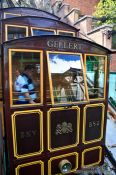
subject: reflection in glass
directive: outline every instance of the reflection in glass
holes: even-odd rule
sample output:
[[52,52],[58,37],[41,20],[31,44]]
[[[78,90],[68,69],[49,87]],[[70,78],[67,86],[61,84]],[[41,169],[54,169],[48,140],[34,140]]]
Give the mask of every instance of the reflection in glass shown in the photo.
[[47,30],[33,29],[33,36],[47,35],[54,35],[54,31]]
[[66,36],[74,36],[74,33],[68,32],[67,31],[63,32],[59,31],[61,32],[58,32],[59,35]]
[[89,97],[90,99],[99,98],[103,98],[104,96],[104,86],[105,70],[105,57],[101,56],[91,56],[87,55],[86,58],[86,67],[87,81],[88,89]]
[[112,34],[112,49],[116,49],[116,32],[113,36]]
[[8,35],[7,33],[8,37],[7,40],[17,39],[21,38],[26,37],[26,28],[22,27],[20,27],[8,26]]
[[52,81],[52,93],[54,98],[54,102],[59,102],[57,103],[64,102],[74,102],[84,100],[86,99],[85,92],[85,88],[83,74],[82,68],[80,55],[74,54],[53,53],[49,53],[49,58],[50,70]]
[[0,60],[0,102],[2,99],[2,68],[1,57]]
[[22,16],[19,14],[14,14],[10,13],[6,13],[4,14],[5,18],[11,18],[19,16]]
[[40,103],[40,98],[41,94],[40,87],[40,52],[32,52],[16,51],[12,51],[11,54],[12,75],[11,83],[12,103],[13,104],[17,104],[15,105],[22,104],[29,104]]

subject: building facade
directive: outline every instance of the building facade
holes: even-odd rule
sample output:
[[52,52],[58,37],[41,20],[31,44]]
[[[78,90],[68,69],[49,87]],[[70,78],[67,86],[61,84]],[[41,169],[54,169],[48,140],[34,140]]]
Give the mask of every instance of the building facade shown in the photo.
[[[52,9],[53,13],[61,18],[61,20],[79,29],[80,29],[79,36],[79,37],[94,41],[95,42],[109,49],[116,51],[116,34],[114,35],[112,35],[113,27],[113,25],[108,25],[106,24],[99,27],[95,27],[95,20],[94,20],[92,15],[95,11],[95,7],[96,7],[100,0],[88,0],[84,1],[80,0],[52,0]],[[113,54],[111,58],[110,69],[111,72],[116,72],[116,54]]]
[[53,4],[59,1],[63,4],[65,3],[66,4],[70,4],[70,10],[74,8],[78,8],[81,12],[83,15],[92,15],[95,10],[95,6],[97,6],[97,5],[100,0],[51,0],[52,4]]

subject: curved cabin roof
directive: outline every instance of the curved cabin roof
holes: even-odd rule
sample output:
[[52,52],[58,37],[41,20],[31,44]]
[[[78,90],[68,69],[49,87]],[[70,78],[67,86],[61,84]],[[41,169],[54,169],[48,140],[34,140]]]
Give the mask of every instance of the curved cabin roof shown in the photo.
[[[5,18],[1,19],[1,23],[0,23],[2,31],[2,38],[1,43],[8,40],[13,40],[11,39],[17,38],[26,37],[34,35],[39,35],[34,33],[40,32],[43,34],[42,32],[46,30],[46,34],[48,31],[50,34],[50,35],[54,33],[54,35],[56,34],[72,36],[77,36],[78,29],[66,23],[59,20],[59,18],[58,18],[52,14],[49,13],[41,10],[31,8],[18,7],[14,8],[10,8],[2,9],[2,16],[3,14]],[[9,17],[10,14],[12,16],[10,17]],[[9,16],[7,17],[6,15],[7,15]],[[2,26],[1,24],[2,22]],[[38,30],[40,31],[37,31]]]
[[[68,24],[58,20],[49,18],[33,16],[20,16],[18,17],[2,19],[1,21],[2,25],[1,27],[2,31],[2,38],[1,43],[8,40],[12,40],[15,38],[19,38],[31,36],[38,35],[46,35],[45,33],[48,32],[47,35],[49,34],[60,35],[77,36],[77,33],[79,30],[72,26],[71,26]],[[42,34],[37,34],[39,32]]]
[[60,18],[51,13],[41,10],[33,8],[25,7],[12,7],[10,8],[6,8],[0,9],[1,19],[5,18],[9,18],[19,16],[29,16],[27,15],[34,16],[43,17],[48,18],[55,19],[59,20]]
[[18,39],[13,40],[9,41],[3,43],[3,48],[6,49],[10,48],[15,49],[34,49],[54,51],[67,52],[81,53],[86,54],[94,54],[103,55],[112,54],[112,51],[96,43],[92,42],[88,40],[83,39],[75,37],[64,36],[56,35],[45,35],[43,36],[37,36],[29,37]]
[[18,17],[3,19],[2,22],[3,25],[7,24],[10,25],[19,25],[20,27],[20,25],[24,26],[22,25],[26,26],[37,27],[52,29],[59,30],[63,30],[75,32],[78,32],[79,30],[72,26],[71,26],[68,24],[58,20],[44,17],[30,16],[20,16]]

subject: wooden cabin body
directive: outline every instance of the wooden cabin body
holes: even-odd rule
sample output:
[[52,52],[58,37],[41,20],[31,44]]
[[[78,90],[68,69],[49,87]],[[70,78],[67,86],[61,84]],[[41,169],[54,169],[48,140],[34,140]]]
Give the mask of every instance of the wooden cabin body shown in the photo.
[[[44,175],[67,174],[72,174],[76,171],[82,169],[102,165],[104,161],[105,131],[106,129],[108,89],[109,59],[111,52],[107,49],[95,43],[77,37],[78,35],[78,30],[71,26],[62,22],[56,16],[40,11],[38,12],[40,16],[35,16],[35,10],[23,8],[13,8],[12,13],[16,14],[20,14],[21,11],[29,13],[33,16],[21,16],[1,20],[2,35],[1,38],[2,50],[1,55],[2,81],[1,86],[3,90],[1,101],[1,110],[2,122],[4,121],[3,127],[4,139],[5,137],[6,174],[11,175],[30,175],[35,174]],[[36,103],[32,104],[23,104],[17,103],[19,99],[19,95],[24,95],[19,92],[18,93],[14,87],[16,79],[16,70],[19,69],[21,76],[26,65],[33,65],[36,69],[32,78],[36,85],[34,92],[36,95]],[[19,38],[12,38],[14,32],[22,32],[24,35],[18,35]],[[5,13],[11,13],[8,8]],[[35,32],[37,36],[33,36],[36,29],[39,32]]]

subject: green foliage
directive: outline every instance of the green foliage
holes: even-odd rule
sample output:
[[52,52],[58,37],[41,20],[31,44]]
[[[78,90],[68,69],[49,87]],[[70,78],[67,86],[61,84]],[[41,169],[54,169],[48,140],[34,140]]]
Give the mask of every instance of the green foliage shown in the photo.
[[97,23],[98,25],[107,24],[115,24],[116,22],[116,1],[114,0],[100,0],[100,1],[97,6],[96,9],[95,13],[92,15],[98,18],[102,18],[104,15],[107,19],[107,20],[103,22],[104,21],[98,21]]
[[113,107],[116,108],[116,101],[111,97],[110,96],[109,100]]

